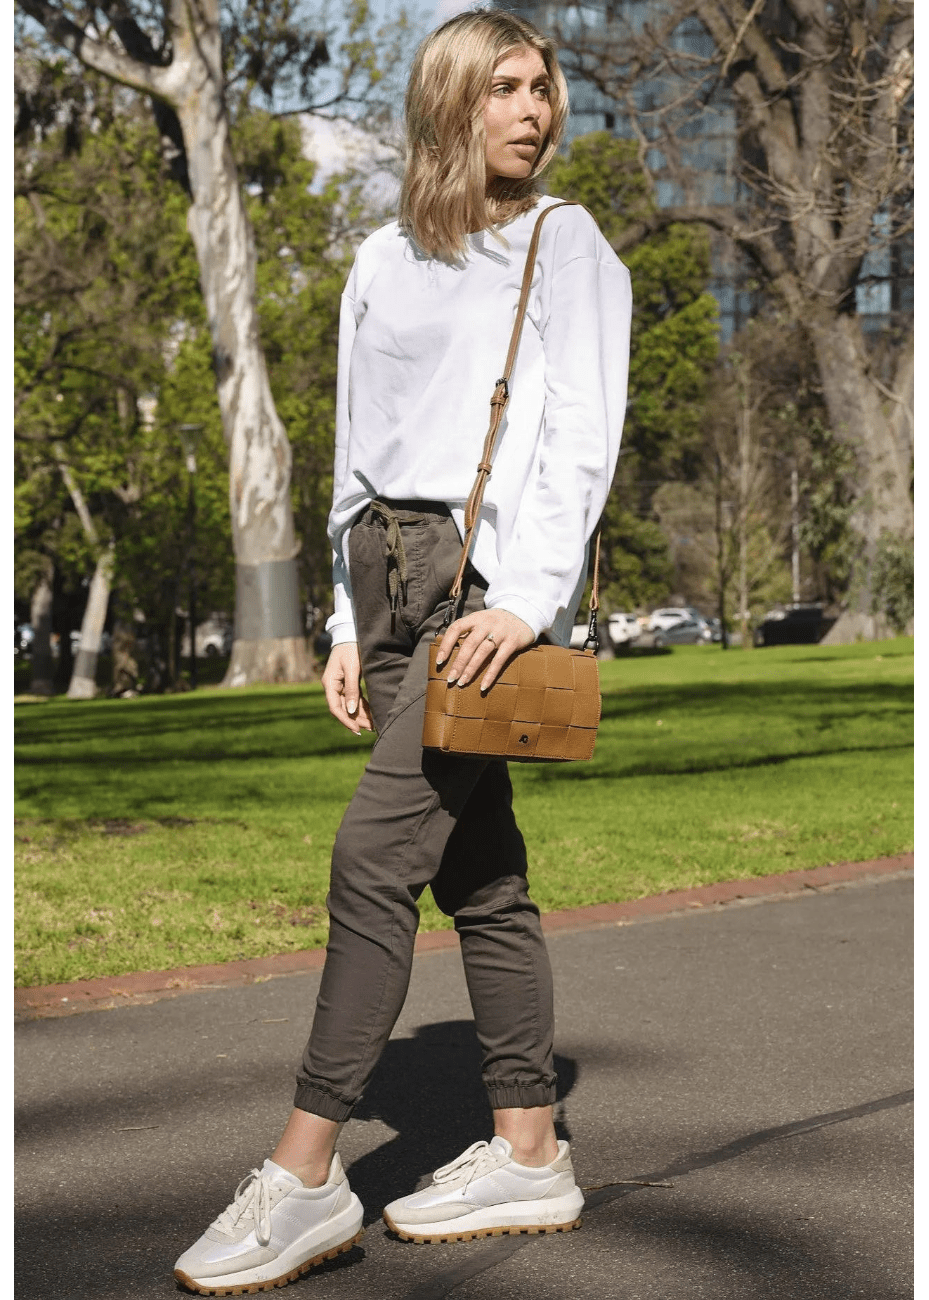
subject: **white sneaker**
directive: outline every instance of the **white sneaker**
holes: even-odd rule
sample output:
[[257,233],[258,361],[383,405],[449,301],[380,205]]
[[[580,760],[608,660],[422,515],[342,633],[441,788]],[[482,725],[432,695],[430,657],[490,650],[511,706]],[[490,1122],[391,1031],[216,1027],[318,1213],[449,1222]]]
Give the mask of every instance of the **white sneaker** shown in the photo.
[[435,1172],[431,1187],[391,1202],[382,1214],[389,1228],[403,1239],[416,1242],[457,1241],[492,1235],[565,1231],[579,1227],[583,1197],[574,1180],[569,1144],[559,1140],[557,1158],[548,1165],[536,1168],[521,1165],[512,1160],[512,1146],[500,1136],[473,1144],[458,1158]]
[[234,1201],[175,1263],[174,1277],[180,1284],[202,1295],[233,1295],[250,1294],[284,1285],[323,1261],[350,1249],[361,1235],[363,1212],[360,1201],[350,1188],[337,1153],[332,1160],[326,1184],[318,1188],[306,1188],[299,1178],[268,1159],[261,1170],[253,1169],[237,1188]]

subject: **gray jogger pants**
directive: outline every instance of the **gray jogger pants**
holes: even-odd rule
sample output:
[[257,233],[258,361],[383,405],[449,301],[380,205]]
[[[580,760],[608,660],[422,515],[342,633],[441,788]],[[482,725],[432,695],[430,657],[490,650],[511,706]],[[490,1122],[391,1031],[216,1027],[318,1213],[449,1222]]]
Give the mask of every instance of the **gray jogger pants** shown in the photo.
[[[463,758],[424,751],[421,743],[428,648],[442,622],[462,543],[446,507],[424,502],[392,503],[387,517],[375,506],[366,510],[352,528],[348,550],[364,679],[379,738],[335,839],[329,896],[330,936],[312,1030],[297,1077],[296,1107],[339,1122],[349,1118],[386,1044],[406,997],[419,914],[416,901],[428,884],[440,909],[455,919],[483,1062],[483,1077],[492,1108],[542,1106],[554,1102],[552,980],[537,908],[528,896],[525,845],[512,813],[512,790],[505,761]],[[481,608],[486,587],[477,572],[469,567],[462,613]],[[395,564],[399,538],[406,579]]]

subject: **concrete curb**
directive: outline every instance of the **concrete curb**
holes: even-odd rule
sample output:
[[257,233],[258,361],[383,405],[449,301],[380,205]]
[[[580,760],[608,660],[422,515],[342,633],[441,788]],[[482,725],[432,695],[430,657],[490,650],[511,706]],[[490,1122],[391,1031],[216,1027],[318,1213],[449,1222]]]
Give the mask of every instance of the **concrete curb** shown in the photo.
[[[321,969],[325,958],[324,948],[213,965],[202,965],[155,972],[144,972],[14,990],[14,1013],[17,1020],[47,1018],[146,1003],[204,989],[244,985]],[[858,863],[842,863],[772,875],[718,883],[624,902],[601,904],[545,914],[542,918],[543,930],[549,934],[629,924],[693,910],[769,899],[900,874],[913,870],[914,855],[910,853]],[[457,933],[447,930],[419,934],[416,940],[416,956],[458,946]]]

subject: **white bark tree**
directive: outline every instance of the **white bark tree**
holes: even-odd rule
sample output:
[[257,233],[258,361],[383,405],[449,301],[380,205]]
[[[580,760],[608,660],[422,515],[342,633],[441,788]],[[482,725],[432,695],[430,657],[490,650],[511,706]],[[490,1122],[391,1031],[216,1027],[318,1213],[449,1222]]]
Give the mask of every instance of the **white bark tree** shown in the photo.
[[[90,68],[149,97],[175,174],[192,196],[187,226],[195,246],[213,346],[218,400],[229,453],[230,477],[229,496],[237,576],[235,639],[226,684],[302,680],[311,675],[311,659],[307,656],[295,558],[298,550],[290,499],[291,449],[275,406],[258,334],[253,232],[244,206],[231,144],[219,0],[167,0],[139,17],[142,7],[120,2],[73,9],[47,0],[21,0],[20,8],[43,27],[50,38]],[[374,59],[370,47],[361,42],[349,52],[335,100],[351,97],[353,73]],[[244,68],[243,79],[273,78],[282,63],[271,48]],[[303,86],[317,65],[329,58],[322,37],[316,37],[298,59]],[[236,20],[260,26],[268,5],[246,5]],[[284,55],[293,59],[294,51],[283,38]],[[162,33],[158,44],[152,32],[160,22]]]
[[31,681],[30,690],[33,695],[50,696],[54,693],[54,666],[51,641],[52,631],[52,597],[51,564],[48,564],[38,578],[30,601],[30,616],[33,635],[31,650]]
[[[913,370],[912,322],[902,322],[890,357],[869,347],[855,303],[869,258],[881,244],[892,248],[912,227],[913,147],[913,6],[911,0],[660,0],[647,5],[611,0],[596,21],[583,23],[584,9],[556,0],[546,6],[546,16],[558,30],[566,64],[614,103],[622,128],[638,136],[642,161],[656,185],[672,186],[676,197],[652,222],[699,221],[720,232],[747,258],[758,281],[789,328],[803,331],[816,358],[831,425],[856,452],[858,505],[853,522],[860,546],[846,613],[832,631],[832,639],[880,635],[886,630],[870,609],[870,572],[881,535],[912,538]],[[717,111],[733,113],[739,141],[734,162],[741,198],[728,206],[708,202],[692,158],[696,118]],[[681,39],[687,23],[692,38]]]
[[96,695],[96,672],[112,584],[116,548],[111,541],[101,550],[99,536],[84,496],[70,466],[67,462],[63,447],[59,444],[55,449],[58,466],[89,544],[98,554],[82,620],[79,651],[75,658],[67,694],[68,699],[93,699]]

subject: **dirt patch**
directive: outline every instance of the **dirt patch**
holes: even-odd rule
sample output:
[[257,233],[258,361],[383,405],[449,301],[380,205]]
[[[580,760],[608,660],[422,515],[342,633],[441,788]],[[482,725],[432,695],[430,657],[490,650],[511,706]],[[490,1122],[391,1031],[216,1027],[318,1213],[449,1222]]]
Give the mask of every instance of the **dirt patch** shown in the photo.
[[318,906],[294,907],[279,903],[262,904],[256,901],[251,901],[247,904],[252,911],[267,911],[277,920],[298,927],[311,927],[322,923],[327,915],[325,908]]

